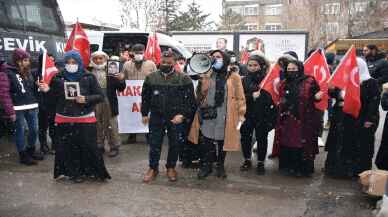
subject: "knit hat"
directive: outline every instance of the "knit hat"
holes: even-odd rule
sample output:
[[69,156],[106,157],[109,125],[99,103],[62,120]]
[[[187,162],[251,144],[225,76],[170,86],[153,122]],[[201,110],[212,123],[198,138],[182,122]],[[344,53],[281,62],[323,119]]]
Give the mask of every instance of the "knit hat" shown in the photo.
[[15,49],[12,56],[12,60],[15,65],[17,63],[15,62],[28,58],[30,58],[30,54],[24,50],[19,48]]

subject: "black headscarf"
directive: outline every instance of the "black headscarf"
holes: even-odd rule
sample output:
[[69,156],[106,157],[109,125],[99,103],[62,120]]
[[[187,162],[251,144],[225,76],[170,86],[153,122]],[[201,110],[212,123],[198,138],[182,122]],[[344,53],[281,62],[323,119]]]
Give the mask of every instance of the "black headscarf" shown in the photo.
[[224,102],[225,92],[225,88],[227,77],[227,73],[228,66],[230,63],[230,57],[224,52],[220,50],[215,50],[211,52],[210,55],[212,55],[217,52],[221,53],[221,54],[223,57],[223,66],[221,69],[217,70],[213,68],[213,70],[216,74],[216,82],[215,101],[215,107],[220,107]]
[[299,101],[299,96],[300,92],[301,82],[307,78],[304,73],[304,68],[303,63],[297,60],[292,60],[287,64],[294,64],[298,66],[298,70],[297,72],[293,72],[291,73],[296,73],[294,77],[290,77],[286,75],[290,72],[286,71],[285,74],[285,99],[284,104],[286,109],[294,116],[298,119],[300,118],[300,115],[298,111]]

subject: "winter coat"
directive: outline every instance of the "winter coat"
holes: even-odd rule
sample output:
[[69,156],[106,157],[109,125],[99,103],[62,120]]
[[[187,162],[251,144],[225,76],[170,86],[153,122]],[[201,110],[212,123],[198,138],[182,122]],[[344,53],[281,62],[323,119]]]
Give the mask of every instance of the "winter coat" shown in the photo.
[[374,57],[370,57],[366,59],[366,60],[370,74],[372,77],[378,80],[379,85],[381,85],[387,82],[388,82],[388,61],[384,59],[384,56],[380,54],[379,54]]
[[[236,73],[232,73],[227,79],[226,83],[227,89],[226,93],[227,101],[227,109],[225,129],[224,147],[224,151],[239,151],[241,144],[240,145],[241,138],[240,132],[237,128],[239,121],[243,119],[245,115],[246,111],[246,102],[243,88],[240,76]],[[198,111],[195,115],[189,135],[188,140],[194,144],[198,144],[200,127],[199,115]],[[201,89],[198,91],[206,92],[209,86],[210,75],[207,77],[203,78],[199,81]],[[211,70],[210,73],[214,73]]]
[[96,104],[102,102],[104,98],[104,95],[99,85],[95,76],[91,73],[87,72],[83,73],[79,81],[80,91],[80,95],[85,96],[86,100],[86,104],[80,104],[75,102],[75,100],[65,100],[64,82],[68,81],[64,77],[64,72],[60,72],[53,78],[50,84],[50,89],[48,93],[51,99],[56,106],[56,113],[63,116],[72,117],[77,117],[86,115],[92,113]]
[[15,110],[14,112],[12,100],[10,94],[10,83],[7,74],[2,70],[5,70],[5,66],[1,65],[0,68],[0,117],[8,119],[10,116],[15,115]]
[[157,70],[155,63],[151,61],[147,60],[144,60],[140,69],[137,69],[135,65],[135,62],[131,61],[127,61],[124,65],[122,71],[122,72],[125,76],[125,79],[128,80],[144,80],[146,76],[152,73],[152,72],[156,72]]
[[246,108],[247,106],[245,117],[247,119],[252,119],[256,124],[261,126],[261,129],[265,129],[268,132],[274,128],[276,122],[277,110],[277,106],[273,103],[271,95],[265,90],[260,90],[260,96],[254,100],[253,93],[259,91],[259,85],[263,79],[264,79],[265,75],[259,76],[249,74],[242,79],[242,83],[244,90],[246,102]]
[[23,79],[23,77],[14,66],[8,66],[6,70],[10,84],[10,91],[15,111],[20,110],[25,110],[38,108],[38,104],[37,93],[38,87],[35,82],[36,82],[37,78],[33,76],[37,73],[29,73],[27,77]]
[[166,77],[161,71],[156,71],[146,76],[142,89],[142,99],[141,112],[143,117],[146,116],[154,114],[161,116],[169,120],[173,119],[174,116],[179,114],[184,116],[187,121],[189,121],[193,112],[193,108],[195,108],[195,101],[193,84],[190,78],[186,75],[174,72]]

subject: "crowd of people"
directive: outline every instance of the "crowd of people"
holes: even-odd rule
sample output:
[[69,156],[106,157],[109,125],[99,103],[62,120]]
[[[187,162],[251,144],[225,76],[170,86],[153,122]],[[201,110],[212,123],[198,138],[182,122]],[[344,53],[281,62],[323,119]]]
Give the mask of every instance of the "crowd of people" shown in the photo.
[[[226,178],[225,162],[228,152],[242,150],[241,172],[251,170],[253,166],[252,159],[253,144],[256,143],[256,174],[265,175],[269,131],[275,130],[274,147],[270,157],[279,157],[279,171],[286,176],[309,177],[314,173],[314,160],[319,151],[318,141],[323,129],[323,113],[313,105],[322,100],[323,93],[315,79],[305,73],[303,64],[294,51],[285,52],[276,63],[280,67],[279,104],[275,103],[270,94],[259,86],[274,65],[260,51],[252,52],[246,65],[238,65],[235,54],[226,50],[214,50],[208,53],[212,65],[208,73],[200,74],[189,74],[188,59],[175,56],[171,50],[162,52],[160,65],[144,58],[145,45],[135,43],[130,50],[124,51],[118,56],[109,56],[100,50],[91,54],[90,65],[85,66],[79,52],[74,50],[66,52],[62,60],[56,60],[59,71],[49,84],[42,81],[42,69],[31,71],[31,58],[29,53],[21,49],[15,49],[11,62],[1,61],[0,76],[0,94],[1,134],[13,131],[20,164],[34,165],[48,154],[55,154],[54,178],[65,176],[77,183],[82,182],[87,178],[103,181],[111,178],[105,166],[103,155],[108,149],[108,157],[119,156],[120,138],[117,119],[119,114],[117,92],[126,89],[125,80],[143,80],[141,113],[143,124],[149,125],[149,133],[145,136],[149,147],[149,167],[142,180],[148,184],[158,176],[162,144],[166,132],[169,141],[165,172],[170,182],[179,178],[175,167],[180,159],[184,168],[191,167],[199,161],[198,179],[206,179],[214,170],[217,177]],[[329,85],[328,136],[324,147],[327,152],[325,174],[334,177],[355,177],[361,172],[372,168],[375,143],[375,135],[381,114],[379,110],[380,100],[383,109],[388,110],[388,76],[388,60],[375,45],[367,45],[363,51],[363,57],[357,58],[360,75],[361,109],[358,119],[343,112],[345,91]],[[378,168],[388,170],[388,124],[385,123],[382,141],[375,162]],[[332,73],[338,64],[335,54],[326,52],[326,59]],[[119,73],[108,74],[108,60],[120,62]],[[65,90],[75,83],[79,86],[79,92],[69,99]],[[136,134],[128,136],[128,143],[136,142]],[[47,140],[47,130],[51,139],[51,148]],[[25,126],[28,130],[27,142],[25,134]],[[42,66],[42,57],[37,65]],[[36,143],[39,138],[40,150]]]

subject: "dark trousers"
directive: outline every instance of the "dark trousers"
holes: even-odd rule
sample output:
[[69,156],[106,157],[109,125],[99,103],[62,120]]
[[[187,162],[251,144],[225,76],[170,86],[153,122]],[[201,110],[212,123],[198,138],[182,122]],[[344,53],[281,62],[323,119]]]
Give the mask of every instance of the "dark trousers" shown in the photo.
[[205,166],[203,167],[209,166],[213,163],[215,162],[219,165],[224,165],[226,154],[226,153],[223,149],[224,145],[224,141],[219,141],[204,137],[201,133],[199,142],[200,150],[200,158],[201,166]]
[[256,121],[251,119],[247,119],[242,126],[240,131],[241,133],[241,142],[243,155],[244,159],[249,160],[251,159],[252,153],[252,146],[253,142],[252,141],[253,131],[255,131],[255,135],[257,143],[257,160],[260,162],[264,162],[266,157],[268,145],[268,134],[267,130],[263,127],[257,124],[256,125]]
[[158,170],[163,140],[167,130],[168,141],[169,139],[169,144],[167,160],[166,168],[175,168],[178,157],[181,147],[178,141],[181,134],[178,132],[182,132],[183,124],[174,125],[170,120],[160,115],[154,114],[151,113],[150,121],[149,123],[149,127],[148,142],[150,146],[149,155],[149,166],[153,169]]
[[52,143],[52,147],[51,147],[54,151],[56,142],[55,133],[55,112],[51,112],[45,109],[39,109],[38,117],[39,121],[39,139],[41,150],[43,146],[44,147],[48,147],[47,140],[47,130],[49,130],[49,135],[51,139]]

